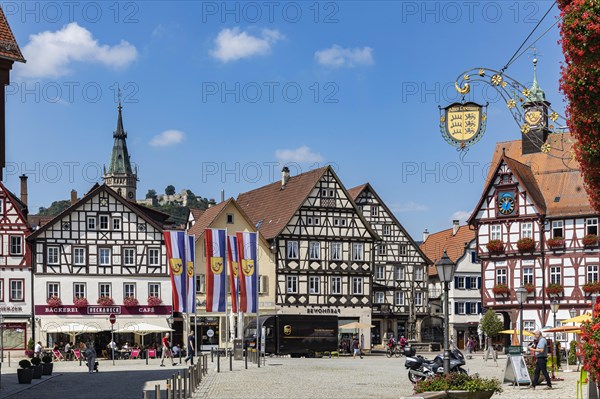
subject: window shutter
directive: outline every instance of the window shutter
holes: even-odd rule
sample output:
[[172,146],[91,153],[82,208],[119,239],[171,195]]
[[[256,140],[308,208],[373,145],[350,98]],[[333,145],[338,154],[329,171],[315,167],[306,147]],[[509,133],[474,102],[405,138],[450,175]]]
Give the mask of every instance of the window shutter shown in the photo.
[[478,314],[482,314],[482,306],[481,302],[478,302],[477,304],[477,308]]
[[475,251],[471,251],[471,263],[478,263],[476,262],[477,260],[476,253]]
[[477,284],[478,284],[477,288],[480,289],[482,288],[482,282],[481,277],[478,277],[477,280]]
[[458,314],[459,311],[458,304],[459,306],[458,302],[455,302],[454,311],[455,309],[455,314]]
[[465,281],[465,285],[466,289],[470,289],[472,288],[471,285],[471,278],[469,277],[465,277],[466,283]]
[[458,289],[459,285],[458,284],[458,277],[455,276],[454,281],[454,289]]

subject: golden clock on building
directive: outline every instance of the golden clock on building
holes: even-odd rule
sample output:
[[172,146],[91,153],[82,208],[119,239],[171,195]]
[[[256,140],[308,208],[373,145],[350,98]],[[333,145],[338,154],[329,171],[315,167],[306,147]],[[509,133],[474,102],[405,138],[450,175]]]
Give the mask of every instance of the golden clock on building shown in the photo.
[[534,107],[529,109],[525,112],[525,122],[531,127],[541,127],[545,124],[544,121],[544,115],[543,110],[537,107]]

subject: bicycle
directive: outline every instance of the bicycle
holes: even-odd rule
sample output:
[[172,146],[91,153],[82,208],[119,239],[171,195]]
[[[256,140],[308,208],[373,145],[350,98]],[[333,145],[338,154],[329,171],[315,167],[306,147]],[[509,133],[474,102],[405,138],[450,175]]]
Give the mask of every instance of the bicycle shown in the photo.
[[386,353],[386,355],[389,359],[390,358],[393,356],[397,357],[401,357],[402,353],[402,352],[399,346],[397,345],[393,347],[390,347],[388,346]]

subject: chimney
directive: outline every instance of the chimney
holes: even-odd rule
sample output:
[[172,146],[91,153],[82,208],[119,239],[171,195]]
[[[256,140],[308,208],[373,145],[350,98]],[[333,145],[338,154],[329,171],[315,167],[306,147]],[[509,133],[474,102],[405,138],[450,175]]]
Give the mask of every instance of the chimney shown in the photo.
[[223,188],[221,191],[221,202],[224,202],[225,200],[225,191]]
[[429,235],[429,233],[427,229],[425,229],[423,233],[423,241],[424,243],[427,239]]
[[73,189],[71,191],[71,196],[70,200],[71,204],[72,205],[76,203],[78,199],[77,198],[77,191]]
[[281,189],[284,189],[288,181],[290,176],[290,172],[288,167],[286,166],[284,167],[283,168],[281,174]]
[[19,177],[20,179],[20,199],[23,204],[27,206],[28,204],[28,189],[27,182],[28,178],[29,177],[24,174]]
[[453,230],[452,235],[455,236],[459,229],[459,220],[453,220]]

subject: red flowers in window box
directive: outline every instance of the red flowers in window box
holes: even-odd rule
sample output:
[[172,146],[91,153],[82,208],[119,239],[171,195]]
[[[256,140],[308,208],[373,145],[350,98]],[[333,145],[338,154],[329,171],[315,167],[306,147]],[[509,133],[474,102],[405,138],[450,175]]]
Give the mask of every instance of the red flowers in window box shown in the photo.
[[517,247],[520,252],[532,252],[535,248],[536,244],[534,240],[531,238],[526,237],[528,238],[523,238],[517,241]]
[[586,246],[594,246],[598,245],[598,236],[594,234],[589,234],[585,236],[584,236],[582,240],[583,245]]
[[114,301],[113,298],[106,296],[102,296],[98,298],[97,303],[99,305],[106,306],[110,306],[114,305]]
[[88,307],[89,303],[86,297],[79,297],[79,296],[74,298],[74,306],[78,308]]
[[600,282],[588,282],[582,286],[583,291],[587,294],[591,294],[596,293],[600,291]]
[[492,289],[492,290],[495,295],[508,295],[510,291],[509,287],[507,285],[503,284],[496,284]]
[[502,253],[504,250],[504,244],[501,240],[495,239],[496,240],[492,240],[486,244],[486,247],[490,253],[497,254]]
[[138,300],[134,297],[132,296],[128,296],[124,298],[124,306],[129,307],[138,306],[139,304]]
[[54,295],[47,299],[47,304],[51,307],[58,307],[62,306],[62,302],[60,298],[58,296]]
[[149,306],[158,306],[162,304],[162,301],[160,297],[154,296],[149,296],[147,301]]
[[534,293],[535,291],[535,286],[532,284],[525,284],[524,287],[527,291],[528,294]]
[[555,296],[562,295],[564,291],[564,287],[560,284],[549,284],[546,289],[547,294]]
[[558,248],[563,248],[565,245],[565,239],[562,237],[553,237],[555,238],[548,239],[547,242],[548,247],[553,249]]

